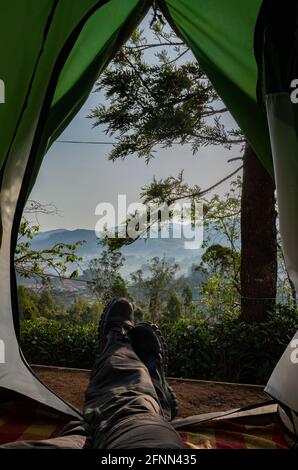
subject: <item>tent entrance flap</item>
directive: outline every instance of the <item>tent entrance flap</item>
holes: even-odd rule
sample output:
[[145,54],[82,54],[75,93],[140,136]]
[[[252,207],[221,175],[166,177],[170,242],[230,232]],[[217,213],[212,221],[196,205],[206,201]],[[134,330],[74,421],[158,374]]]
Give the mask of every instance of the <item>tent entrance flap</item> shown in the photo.
[[[267,95],[266,104],[274,164],[279,210],[279,220],[283,249],[288,271],[297,292],[298,288],[298,252],[297,248],[298,232],[298,145],[297,125],[298,111],[297,105],[291,102],[289,93],[277,93]],[[266,387],[266,391],[278,401],[298,413],[297,373],[298,369],[298,331],[278,363]]]
[[[133,27],[131,14],[136,25],[148,8],[148,2],[137,0],[128,0],[124,2],[117,0],[86,1],[75,3],[71,0],[60,2],[49,0],[39,3],[34,0],[30,0],[16,8],[13,2],[8,2],[5,7],[1,7],[0,30],[0,55],[3,60],[3,77],[8,85],[5,104],[0,106],[1,137],[0,142],[0,161],[1,165],[0,178],[1,187],[0,200],[1,241],[0,248],[0,338],[5,348],[5,362],[0,364],[0,387],[15,391],[70,415],[79,416],[79,411],[66,403],[50,390],[34,375],[22,354],[18,342],[18,311],[14,264],[14,250],[23,207],[34,176],[34,168],[38,167],[43,156],[47,141],[51,136],[46,133],[53,98],[63,87],[63,96],[69,96],[70,89],[77,84],[84,73],[92,63],[93,76],[88,77],[88,85],[95,82],[96,75],[118,45],[120,32],[129,25],[128,30]],[[69,102],[69,106],[64,108],[57,117],[57,125],[62,132],[61,124],[65,119],[65,114],[69,119],[78,111],[77,102]],[[81,88],[81,95],[77,97],[81,106],[86,98],[86,88]],[[20,29],[16,28],[16,34],[11,36],[12,24],[20,24]],[[93,15],[96,15],[97,23],[88,31]],[[59,76],[66,63],[68,68]],[[21,25],[26,25],[26,33]]]

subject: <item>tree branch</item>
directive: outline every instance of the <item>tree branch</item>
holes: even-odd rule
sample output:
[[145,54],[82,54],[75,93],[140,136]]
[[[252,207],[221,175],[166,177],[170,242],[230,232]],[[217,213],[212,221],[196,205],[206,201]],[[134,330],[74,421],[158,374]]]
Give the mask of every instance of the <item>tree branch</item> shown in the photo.
[[124,49],[131,50],[137,50],[141,51],[149,48],[153,48],[165,46],[184,46],[186,45],[182,42],[166,42],[162,43],[162,42],[157,44],[155,43],[141,45],[129,46],[125,46]]

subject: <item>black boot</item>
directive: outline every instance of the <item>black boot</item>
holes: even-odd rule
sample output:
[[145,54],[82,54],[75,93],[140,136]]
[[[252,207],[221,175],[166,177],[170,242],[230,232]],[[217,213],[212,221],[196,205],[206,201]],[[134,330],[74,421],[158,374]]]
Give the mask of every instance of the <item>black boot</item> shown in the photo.
[[141,322],[134,328],[130,332],[131,343],[136,353],[147,368],[159,399],[165,418],[170,422],[178,413],[177,402],[175,394],[171,387],[167,384],[165,374],[167,363],[167,347],[160,331],[156,325],[148,322]]
[[100,351],[102,352],[112,334],[121,335],[124,341],[128,339],[128,333],[134,326],[134,317],[133,310],[132,306],[128,300],[124,298],[115,298],[106,305],[100,320],[98,328],[98,335],[100,343]]

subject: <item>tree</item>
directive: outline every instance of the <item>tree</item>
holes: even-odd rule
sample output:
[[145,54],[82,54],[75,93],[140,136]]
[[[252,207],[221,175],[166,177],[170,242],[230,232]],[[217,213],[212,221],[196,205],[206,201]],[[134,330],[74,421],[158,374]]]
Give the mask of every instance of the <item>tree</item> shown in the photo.
[[211,272],[219,274],[223,277],[229,277],[234,265],[234,259],[236,255],[232,248],[218,244],[211,244],[203,254],[201,259],[203,264],[208,266]]
[[183,302],[180,295],[175,290],[171,290],[169,295],[165,312],[165,316],[170,320],[176,320],[180,318],[183,314]]
[[[105,125],[107,135],[116,136],[116,144],[108,157],[113,160],[134,154],[148,162],[154,155],[156,145],[160,144],[164,147],[170,147],[175,143],[190,144],[195,154],[201,146],[214,145],[221,145],[229,149],[236,144],[244,145],[245,139],[240,130],[227,128],[222,122],[222,117],[227,111],[198,64],[191,57],[188,49],[173,32],[167,29],[161,15],[155,15],[151,25],[153,39],[148,41],[141,31],[136,31],[131,38],[130,42],[122,48],[111,65],[97,82],[97,90],[105,93],[110,106],[99,105],[89,114],[94,126]],[[269,176],[257,159],[250,147],[246,144],[243,197],[242,208],[246,208],[241,219],[244,248],[241,269],[242,318],[246,321],[263,320],[275,303],[274,294],[276,279],[274,267],[274,226],[275,220],[273,216],[274,198],[274,185],[269,183]],[[179,199],[188,192],[190,198],[202,198],[210,188],[202,190],[196,186],[192,194],[184,189],[179,174],[177,178],[170,177],[163,181],[154,181],[143,197],[148,200],[163,199],[167,202]],[[262,206],[269,209],[262,212],[265,218],[257,217],[253,218],[253,211],[257,212],[259,207],[248,201],[248,194],[253,195],[254,204],[262,200]],[[265,251],[270,258],[267,263],[268,271],[260,268],[264,258],[264,246],[268,243],[271,248]],[[156,50],[156,63],[148,62],[147,50]],[[268,295],[272,298],[269,304],[259,299]],[[248,236],[255,228],[259,235],[252,238]],[[120,243],[130,243],[133,241],[120,239]],[[253,297],[259,297],[257,308]],[[262,184],[255,185],[254,177]]]
[[247,144],[244,155],[243,181],[241,206],[241,318],[245,321],[261,321],[265,320],[269,312],[273,310],[276,300],[277,270],[277,239],[275,197],[274,193],[275,187],[272,179],[260,162],[251,147]]
[[210,319],[220,319],[222,316],[227,315],[237,317],[239,313],[239,302],[235,293],[235,288],[230,278],[223,278],[219,273],[215,273],[210,276],[206,282],[202,284],[200,291],[201,296],[200,301],[200,305],[206,308],[205,315]]
[[[73,244],[63,243],[58,243],[53,246],[46,249],[38,250],[32,248],[32,241],[41,229],[39,223],[33,224],[28,217],[37,216],[39,213],[48,214],[56,213],[57,209],[52,205],[43,205],[36,201],[29,200],[23,214],[23,217],[19,229],[18,239],[16,248],[14,261],[16,270],[19,275],[24,278],[33,278],[44,283],[49,283],[51,275],[62,277],[66,276],[67,271],[70,265],[77,264],[83,259],[76,254],[77,249],[85,242],[79,241]],[[79,270],[75,269],[67,276],[70,278],[76,278]]]
[[39,315],[43,317],[49,319],[54,317],[53,313],[55,312],[55,308],[56,306],[52,295],[49,289],[43,289],[40,294],[38,302],[38,307]]
[[[154,146],[161,143],[165,146],[170,146],[175,142],[183,144],[190,143],[195,153],[203,145],[223,145],[229,149],[234,144],[243,143],[245,140],[239,129],[228,129],[221,123],[221,117],[227,112],[227,108],[221,103],[216,92],[197,62],[192,59],[181,62],[183,56],[190,57],[189,49],[174,33],[166,28],[159,19],[151,24],[152,43],[138,30],[133,33],[128,44],[119,51],[109,68],[107,68],[96,83],[96,90],[105,92],[106,97],[109,101],[109,106],[100,105],[93,109],[88,117],[92,119],[94,127],[104,124],[108,135],[121,134],[109,157],[113,160],[135,154],[139,157],[145,157],[148,162],[154,155]],[[149,49],[158,50],[155,55],[157,63],[149,63],[146,53]]]
[[[205,245],[206,249],[201,258],[200,268],[209,273],[207,279],[201,284],[200,293],[200,303],[205,309],[208,316],[216,319],[225,314],[229,314],[234,313],[236,316],[239,312],[241,286],[240,285],[240,207],[242,186],[239,176],[236,180],[231,182],[229,190],[221,198],[216,193],[205,205],[205,224],[210,234],[205,241]],[[220,242],[216,244],[212,243],[215,237]]]
[[199,301],[201,285],[207,281],[210,274],[201,264],[193,263],[189,270],[188,274],[187,275],[186,280],[190,287],[192,292],[193,301],[197,303]]
[[23,285],[18,285],[18,304],[19,308],[20,318],[26,320],[31,320],[35,319],[39,317],[38,302],[38,298],[36,294],[32,292]]
[[51,290],[48,288],[43,288],[40,292],[38,298],[37,306],[38,310],[38,316],[50,320],[55,320],[64,321],[67,317],[67,312],[64,306],[58,303],[53,297]]
[[192,304],[193,300],[193,295],[191,287],[189,283],[188,282],[184,282],[183,284],[182,291],[182,296],[184,308],[186,309]]
[[102,306],[97,302],[92,302],[88,301],[82,296],[81,296],[74,300],[68,311],[68,321],[73,323],[82,325],[87,324],[93,323],[97,324],[100,318],[102,311]]
[[147,269],[149,273],[146,277],[141,269],[131,274],[131,278],[133,285],[143,292],[143,296],[146,300],[151,321],[156,321],[161,318],[164,305],[168,298],[168,294],[172,287],[173,288],[176,283],[175,276],[179,268],[178,264],[165,258],[153,257],[148,263]]
[[105,303],[115,297],[129,297],[129,295],[126,284],[120,273],[120,269],[123,265],[125,259],[119,250],[111,250],[110,248],[106,248],[97,259],[96,257],[90,261],[88,268],[84,273],[85,278],[89,279],[88,284],[89,288],[99,301]]
[[210,274],[207,281],[203,283],[200,290],[201,296],[201,304],[207,306],[207,315],[217,318],[226,313],[231,313],[238,314],[239,298],[239,271],[235,274],[235,260],[239,261],[239,252],[229,247],[218,244],[211,244],[202,256],[201,266],[208,270]]

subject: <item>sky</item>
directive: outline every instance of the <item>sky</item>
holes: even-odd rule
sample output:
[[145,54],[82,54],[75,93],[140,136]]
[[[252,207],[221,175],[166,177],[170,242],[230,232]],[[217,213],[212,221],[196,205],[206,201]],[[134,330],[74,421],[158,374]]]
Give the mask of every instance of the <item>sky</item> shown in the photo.
[[[150,183],[155,176],[157,179],[176,175],[184,168],[184,180],[191,185],[197,184],[203,189],[213,184],[239,166],[239,161],[227,163],[227,159],[240,156],[240,149],[230,151],[219,146],[203,147],[193,156],[190,146],[183,146],[175,145],[169,149],[156,148],[156,155],[147,166],[144,160],[131,155],[124,160],[113,162],[107,159],[112,145],[70,144],[55,142],[45,157],[36,182],[31,193],[30,198],[38,201],[43,204],[53,203],[58,209],[58,214],[37,216],[42,231],[65,228],[72,230],[79,228],[94,229],[98,218],[95,214],[95,207],[102,202],[109,202],[116,206],[118,194],[126,194],[128,203],[140,201],[139,194],[142,187]],[[83,107],[58,140],[103,141],[109,142],[114,139],[105,135],[103,127],[92,128],[92,121],[86,118],[92,108],[104,102],[103,94],[92,92]],[[223,184],[215,191],[219,194],[223,194],[228,188],[228,184]],[[228,125],[235,125],[231,116],[227,115],[224,122]],[[146,18],[145,27],[148,22]]]

